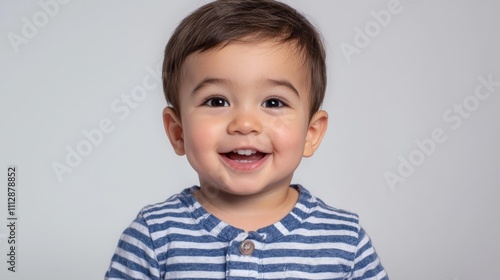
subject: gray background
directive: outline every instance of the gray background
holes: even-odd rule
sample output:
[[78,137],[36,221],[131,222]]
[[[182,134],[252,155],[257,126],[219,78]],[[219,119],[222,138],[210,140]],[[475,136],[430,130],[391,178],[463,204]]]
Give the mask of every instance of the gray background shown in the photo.
[[[490,96],[474,104],[474,94],[480,76],[500,82],[500,1],[459,1],[401,0],[389,23],[377,30],[371,11],[387,10],[390,1],[342,1],[285,1],[306,14],[317,24],[324,35],[328,51],[329,81],[324,108],[330,113],[330,125],[317,155],[303,161],[294,178],[331,205],[358,213],[391,278],[405,280],[430,279],[444,280],[495,279],[500,255],[499,195],[500,169],[500,87],[494,87]],[[0,134],[0,161],[2,182],[6,182],[7,165],[18,165],[18,273],[8,272],[5,260],[0,266],[0,279],[102,279],[121,233],[144,205],[160,201],[198,181],[186,160],[174,154],[162,129],[161,110],[166,105],[159,82],[152,77],[173,28],[182,18],[206,1],[74,1],[50,7],[52,15],[48,15],[37,1],[1,1],[0,6]],[[105,134],[100,142],[59,180],[53,168],[54,163],[66,164],[67,147],[74,149],[86,139],[82,130],[93,131],[107,118],[112,123],[113,131]],[[0,261],[7,258],[7,214],[6,183],[2,183],[0,194]],[[408,160],[413,155],[418,164],[410,175],[391,187],[384,175],[387,171],[398,174],[401,157]],[[369,42],[348,58],[340,46],[347,44],[355,46],[356,27],[364,30],[367,25],[373,32]],[[415,141],[430,138],[435,129],[440,129],[447,139],[427,155],[421,153]],[[122,98],[133,94],[140,99],[126,116]],[[464,101],[471,110],[465,118],[448,111]],[[23,35],[24,19],[41,27]],[[25,39],[18,47],[11,43],[12,33]],[[145,78],[153,86],[137,96]],[[447,121],[442,114],[450,114],[456,119]]]

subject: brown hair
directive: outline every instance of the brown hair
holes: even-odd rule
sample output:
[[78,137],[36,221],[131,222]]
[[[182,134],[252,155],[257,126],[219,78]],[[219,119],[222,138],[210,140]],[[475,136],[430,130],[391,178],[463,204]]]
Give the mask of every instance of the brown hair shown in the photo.
[[270,0],[219,0],[205,5],[196,10],[182,21],[172,35],[166,47],[162,73],[164,94],[168,102],[179,116],[179,90],[182,64],[189,55],[196,52],[202,52],[217,47],[222,47],[233,41],[249,37],[256,40],[269,39],[276,39],[279,43],[293,42],[296,46],[298,51],[305,55],[305,61],[310,69],[311,84],[310,105],[310,117],[319,110],[323,100],[326,88],[326,77],[325,52],[319,32],[305,17],[286,4]]

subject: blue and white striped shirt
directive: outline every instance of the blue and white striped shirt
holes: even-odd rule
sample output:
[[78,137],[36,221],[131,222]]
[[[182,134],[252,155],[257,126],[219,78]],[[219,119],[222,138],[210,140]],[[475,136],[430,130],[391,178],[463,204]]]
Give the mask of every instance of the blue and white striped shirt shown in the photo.
[[247,232],[229,225],[210,214],[198,203],[191,193],[199,187],[191,187],[161,203],[145,207],[129,227],[124,231],[105,277],[107,279],[277,279],[388,279],[369,238],[359,224],[357,215],[331,207],[313,196],[302,186],[294,185],[300,192],[299,200],[292,211],[279,222],[255,231]]

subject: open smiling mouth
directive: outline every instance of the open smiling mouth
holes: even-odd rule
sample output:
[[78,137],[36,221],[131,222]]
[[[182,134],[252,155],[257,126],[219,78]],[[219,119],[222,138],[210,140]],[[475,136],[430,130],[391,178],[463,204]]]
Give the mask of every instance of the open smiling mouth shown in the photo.
[[229,164],[232,168],[243,170],[250,170],[255,169],[261,165],[270,154],[261,152],[254,149],[238,149],[231,152],[223,153],[221,155],[225,162]]
[[261,160],[262,159],[266,156],[266,153],[263,153],[256,150],[248,149],[241,149],[226,153],[225,152],[225,156],[231,160],[236,161],[240,163],[249,163]]

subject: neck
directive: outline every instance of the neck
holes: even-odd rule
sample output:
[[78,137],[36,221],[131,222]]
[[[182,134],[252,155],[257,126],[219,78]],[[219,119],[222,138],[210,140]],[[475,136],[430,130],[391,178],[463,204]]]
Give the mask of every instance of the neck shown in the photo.
[[240,228],[246,231],[254,231],[277,222],[287,215],[294,207],[298,199],[299,194],[295,189],[288,186],[271,190],[267,192],[251,195],[236,195],[228,193],[220,192],[216,194],[210,192],[210,189],[201,187],[199,191],[195,192],[194,196],[207,211],[221,220],[235,227]]

